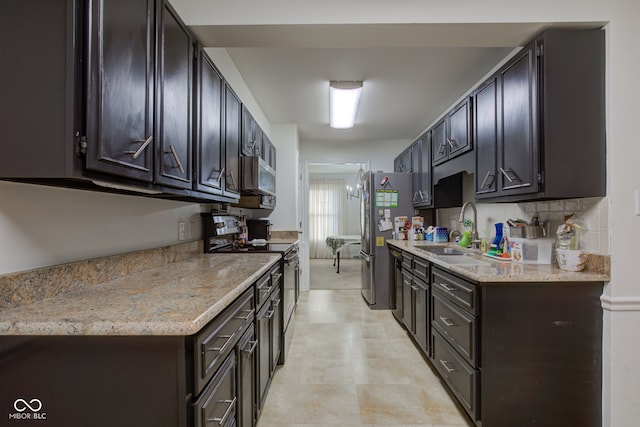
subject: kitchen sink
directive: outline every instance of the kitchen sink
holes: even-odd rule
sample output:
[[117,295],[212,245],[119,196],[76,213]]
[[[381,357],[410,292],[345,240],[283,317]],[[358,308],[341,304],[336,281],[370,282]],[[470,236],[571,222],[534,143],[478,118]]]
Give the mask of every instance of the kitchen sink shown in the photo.
[[417,249],[428,253],[436,263],[448,265],[490,265],[488,263],[470,256],[475,254],[449,246],[427,246],[422,248],[417,247]]
[[456,248],[447,246],[434,246],[432,247],[428,247],[420,248],[418,247],[419,250],[428,252],[434,255],[459,256],[463,256],[469,254]]

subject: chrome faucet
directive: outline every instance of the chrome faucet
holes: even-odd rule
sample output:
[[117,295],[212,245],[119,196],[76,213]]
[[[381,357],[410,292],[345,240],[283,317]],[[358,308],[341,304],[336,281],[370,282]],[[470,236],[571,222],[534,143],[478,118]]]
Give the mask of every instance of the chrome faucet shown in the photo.
[[459,220],[460,224],[464,222],[464,216],[467,206],[471,206],[473,211],[473,215],[471,237],[471,242],[472,248],[477,249],[479,248],[479,244],[480,242],[478,237],[477,228],[477,210],[475,204],[472,202],[465,202],[461,209]]

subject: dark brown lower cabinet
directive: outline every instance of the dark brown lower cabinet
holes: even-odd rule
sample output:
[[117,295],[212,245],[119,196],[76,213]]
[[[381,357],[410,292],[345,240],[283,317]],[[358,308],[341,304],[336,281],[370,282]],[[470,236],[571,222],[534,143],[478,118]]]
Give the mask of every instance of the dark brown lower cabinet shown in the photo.
[[236,348],[236,355],[238,363],[238,394],[238,420],[237,425],[241,427],[254,427],[256,419],[256,388],[255,384],[256,362],[256,351],[258,343],[255,332],[255,326],[251,325],[240,340]]
[[[4,386],[0,388],[0,407],[9,421],[28,426],[45,424],[49,427],[153,427],[256,426],[259,404],[263,402],[280,353],[282,330],[282,306],[280,302],[280,282],[276,282],[256,317],[255,304],[257,292],[255,283],[197,333],[189,336],[0,336],[0,377]],[[29,403],[31,407],[23,409],[22,401]]]
[[461,406],[478,426],[487,427],[518,426],[569,426],[600,427],[602,423],[602,310],[600,300],[603,288],[603,282],[478,283],[470,281],[439,267],[432,266],[432,351],[431,362]]

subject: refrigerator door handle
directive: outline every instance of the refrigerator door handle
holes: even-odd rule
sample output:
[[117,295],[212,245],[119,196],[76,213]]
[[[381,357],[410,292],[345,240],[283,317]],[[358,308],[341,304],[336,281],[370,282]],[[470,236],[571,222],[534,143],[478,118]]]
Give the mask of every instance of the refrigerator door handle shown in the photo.
[[374,256],[367,253],[361,250],[359,254],[360,258],[361,258],[367,262],[370,262],[373,258]]

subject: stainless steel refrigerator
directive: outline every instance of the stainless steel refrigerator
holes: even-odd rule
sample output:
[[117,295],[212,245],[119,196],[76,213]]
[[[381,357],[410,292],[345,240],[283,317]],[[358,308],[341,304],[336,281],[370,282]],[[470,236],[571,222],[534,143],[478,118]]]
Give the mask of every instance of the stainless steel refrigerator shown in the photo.
[[362,183],[362,193],[360,209],[361,241],[361,248],[360,256],[362,260],[361,272],[362,294],[371,309],[393,309],[395,305],[395,292],[392,277],[394,271],[390,268],[391,258],[386,241],[391,238],[394,227],[394,217],[401,216],[406,216],[410,219],[413,213],[412,197],[412,173],[398,173],[366,172],[363,177]]

